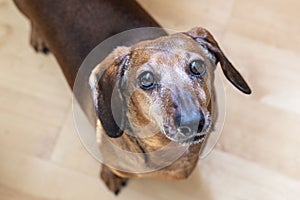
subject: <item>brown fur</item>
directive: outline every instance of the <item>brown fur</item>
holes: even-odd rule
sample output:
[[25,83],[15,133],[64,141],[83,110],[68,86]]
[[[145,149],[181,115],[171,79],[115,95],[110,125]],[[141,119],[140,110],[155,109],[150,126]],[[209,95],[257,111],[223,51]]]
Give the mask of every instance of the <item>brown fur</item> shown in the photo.
[[[204,29],[200,28],[196,28],[186,33],[180,33],[163,37],[153,40],[144,41],[130,47],[119,47],[109,56],[93,70],[91,77],[97,77],[98,72],[108,63],[112,63],[107,70],[114,69],[121,69],[125,66],[118,66],[114,59],[128,57],[126,71],[122,77],[118,76],[116,72],[111,74],[111,80],[116,82],[123,81],[126,89],[122,92],[123,100],[127,106],[127,110],[126,117],[130,123],[134,136],[125,131],[117,138],[110,138],[106,136],[107,132],[102,126],[106,121],[102,122],[98,121],[97,129],[100,140],[100,149],[104,159],[114,157],[114,152],[108,144],[111,143],[126,151],[137,153],[148,153],[159,150],[164,147],[171,141],[164,133],[160,132],[154,135],[145,138],[139,137],[144,126],[148,124],[157,125],[153,117],[148,114],[148,110],[158,99],[161,106],[163,119],[169,128],[174,126],[174,117],[176,109],[176,102],[173,96],[172,85],[179,85],[183,92],[189,94],[194,94],[199,109],[210,113],[213,124],[217,117],[217,111],[215,99],[215,91],[213,85],[215,63],[221,62],[225,74],[230,71],[228,79],[239,89],[246,93],[250,90],[240,75],[229,62],[211,35]],[[110,169],[112,173],[117,175],[125,179],[132,178],[156,178],[168,180],[177,180],[186,178],[191,174],[197,163],[198,158],[205,141],[196,144],[190,145],[186,151],[175,161],[171,164],[161,169],[146,173],[131,173],[122,171],[106,166],[105,170]],[[185,70],[187,74],[189,69],[181,69],[188,64],[184,60],[196,55],[202,57],[206,60],[208,67],[207,72],[202,81],[194,80],[188,86],[189,78],[183,77],[173,80],[169,75],[176,75],[176,70]],[[164,90],[155,89],[150,91],[143,91],[135,84],[137,76],[140,72],[152,65],[154,71],[161,81],[171,87]],[[147,166],[155,166],[157,157],[151,157],[151,153],[144,156],[141,161]],[[102,80],[100,84],[109,85],[115,84],[107,80]],[[104,91],[97,91],[103,95],[109,95]],[[117,188],[118,192],[122,186],[121,184]],[[116,189],[107,185],[112,190]]]

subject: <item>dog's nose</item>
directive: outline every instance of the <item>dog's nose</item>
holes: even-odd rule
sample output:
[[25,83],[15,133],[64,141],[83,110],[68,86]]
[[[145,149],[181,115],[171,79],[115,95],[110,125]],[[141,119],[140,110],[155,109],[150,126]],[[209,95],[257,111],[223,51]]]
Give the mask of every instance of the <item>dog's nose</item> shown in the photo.
[[186,136],[189,136],[196,132],[199,133],[203,130],[205,123],[205,119],[204,115],[202,111],[198,111],[200,112],[192,112],[184,114],[177,114],[175,117],[175,126],[177,127],[177,131],[178,131]]

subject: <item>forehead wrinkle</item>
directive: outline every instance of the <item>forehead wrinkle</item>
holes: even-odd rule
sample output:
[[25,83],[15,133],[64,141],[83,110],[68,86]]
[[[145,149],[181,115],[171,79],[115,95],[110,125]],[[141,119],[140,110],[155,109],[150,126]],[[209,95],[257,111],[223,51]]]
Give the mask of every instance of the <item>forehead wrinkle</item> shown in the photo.
[[132,50],[131,55],[130,63],[130,67],[133,68],[141,66],[148,62],[151,57],[151,53],[148,49],[142,48],[138,48],[140,49],[136,49]]
[[174,67],[180,65],[181,61],[180,56],[181,55],[175,54],[172,52],[171,52],[166,51],[162,52],[156,56],[155,60],[158,65],[163,65],[171,67]]

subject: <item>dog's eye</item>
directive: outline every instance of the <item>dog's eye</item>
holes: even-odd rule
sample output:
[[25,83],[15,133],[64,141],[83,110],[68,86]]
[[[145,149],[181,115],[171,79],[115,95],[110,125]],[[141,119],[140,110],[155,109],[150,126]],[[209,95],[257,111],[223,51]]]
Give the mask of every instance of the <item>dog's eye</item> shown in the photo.
[[151,89],[154,85],[155,81],[154,76],[151,72],[147,71],[142,73],[141,73],[138,78],[138,82],[140,87],[143,89]]
[[206,66],[203,60],[197,59],[198,60],[193,60],[189,65],[190,70],[193,75],[199,76],[203,76],[206,72]]

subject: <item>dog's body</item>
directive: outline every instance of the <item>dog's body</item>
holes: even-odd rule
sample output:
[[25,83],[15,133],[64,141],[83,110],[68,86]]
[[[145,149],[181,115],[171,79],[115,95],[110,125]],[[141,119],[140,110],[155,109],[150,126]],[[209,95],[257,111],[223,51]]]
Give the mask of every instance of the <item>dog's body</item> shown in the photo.
[[[106,152],[104,138],[127,151],[145,154],[160,149],[171,141],[183,145],[190,145],[184,153],[173,163],[158,170],[146,173],[136,173],[126,172],[103,165],[101,177],[111,191],[117,194],[129,178],[147,177],[174,180],[182,179],[188,177],[196,166],[201,148],[204,143],[204,138],[208,133],[216,117],[216,110],[213,83],[213,71],[216,64],[220,62],[226,77],[239,89],[248,94],[251,92],[246,83],[223,54],[213,37],[205,29],[197,28],[188,32],[160,38],[156,40],[142,42],[129,48],[122,47],[117,49],[112,53],[98,66],[93,71],[90,82],[95,102],[96,110],[99,118],[97,130],[100,135],[100,147],[105,159],[112,156],[111,152]],[[14,0],[19,9],[30,19],[32,27],[32,37],[31,42],[36,50],[45,52],[49,49],[55,55],[70,86],[72,88],[80,65],[89,52],[99,43],[110,36],[128,29],[140,27],[159,26],[135,1],[127,0],[122,1],[94,0],[84,1],[76,0],[54,1],[42,0]],[[121,93],[124,98],[119,102],[125,102],[126,110],[119,110],[122,116],[120,128],[114,120],[111,111],[111,95],[114,88],[122,78],[126,83]],[[139,84],[144,83],[147,85],[133,86],[129,81],[135,81],[143,68],[147,68],[147,62],[151,67],[159,79],[162,88],[171,90],[161,90],[156,87],[156,94],[152,96],[146,93],[155,88],[144,88],[149,86],[149,73],[141,77]],[[148,123],[159,130],[157,134],[144,138],[136,137]],[[155,158],[151,157],[142,157],[142,161],[146,166],[155,165]],[[185,69],[186,64],[182,60],[192,62],[191,58],[198,59],[199,63],[193,63],[197,68]],[[172,77],[165,77],[169,74],[174,75],[183,88],[172,86]],[[103,63],[107,63],[112,66],[106,69],[102,79],[96,76],[103,68]],[[204,66],[205,61],[205,72],[199,79],[198,69]],[[151,105],[155,107],[153,116],[146,114]],[[191,72],[196,73],[198,78],[189,79]],[[158,113],[159,105],[163,106],[162,113]],[[185,132],[183,128],[189,128],[187,134],[177,134]],[[165,54],[166,51],[172,51],[169,55]],[[156,68],[160,65],[165,65],[166,67]],[[161,101],[152,101],[155,97]],[[187,123],[182,127],[180,123]],[[196,121],[197,127],[192,124]],[[190,103],[185,103],[187,98]],[[198,111],[193,112],[192,108]]]

